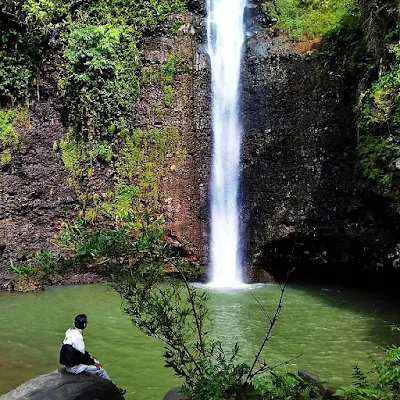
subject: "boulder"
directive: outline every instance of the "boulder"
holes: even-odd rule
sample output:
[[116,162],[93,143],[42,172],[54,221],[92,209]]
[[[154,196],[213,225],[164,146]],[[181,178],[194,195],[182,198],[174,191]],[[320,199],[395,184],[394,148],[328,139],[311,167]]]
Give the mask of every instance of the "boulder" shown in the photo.
[[105,380],[94,375],[86,374],[75,375],[66,373],[64,367],[59,370],[39,376],[21,385],[15,389],[1,396],[0,400],[123,400],[124,398],[120,393],[116,386],[110,381]]
[[316,374],[312,372],[304,370],[298,370],[298,375],[305,380],[310,383],[320,391],[321,395],[323,395],[323,399],[338,399],[340,398],[334,395],[334,391],[329,388],[323,384],[319,376]]
[[185,396],[181,394],[181,386],[177,386],[177,387],[172,388],[165,396],[163,400],[187,400],[189,399]]

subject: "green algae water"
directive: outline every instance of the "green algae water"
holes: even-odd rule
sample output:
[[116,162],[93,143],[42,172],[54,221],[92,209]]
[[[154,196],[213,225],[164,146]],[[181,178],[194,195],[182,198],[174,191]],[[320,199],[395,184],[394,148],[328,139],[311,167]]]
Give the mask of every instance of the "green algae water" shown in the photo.
[[[65,331],[72,323],[74,315],[85,312],[88,316],[88,326],[85,332],[86,349],[99,359],[112,379],[128,390],[127,400],[160,400],[170,388],[180,383],[171,370],[164,367],[162,343],[146,336],[133,327],[128,317],[121,312],[119,296],[104,285],[84,285],[82,286],[54,287],[40,293],[0,293],[0,394],[4,394],[27,380],[58,368],[58,353]],[[294,360],[286,368],[294,371],[301,368],[313,371],[334,387],[351,382],[352,363],[369,370],[370,364],[369,356],[382,357],[381,347],[399,343],[399,334],[390,330],[391,325],[400,324],[399,309],[377,296],[364,293],[333,288],[302,286],[289,286],[285,294],[282,312],[271,339],[262,357],[272,365],[281,363],[302,353],[301,357]],[[248,290],[223,291],[211,290],[210,307],[213,311],[213,336],[230,345],[239,342],[243,360],[251,362],[252,356],[262,341],[267,327],[266,318]],[[279,297],[279,287],[272,285],[254,286],[251,291],[272,315]]]

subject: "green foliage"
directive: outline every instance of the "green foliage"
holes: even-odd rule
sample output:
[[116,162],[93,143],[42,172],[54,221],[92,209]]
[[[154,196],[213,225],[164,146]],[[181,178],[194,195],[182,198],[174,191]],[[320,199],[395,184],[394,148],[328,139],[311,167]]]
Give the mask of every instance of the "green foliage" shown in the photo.
[[255,386],[261,395],[263,400],[278,400],[282,399],[289,400],[299,400],[320,399],[324,399],[320,389],[300,376],[289,372],[290,373],[278,374],[274,373],[266,377],[260,379],[255,382]]
[[58,19],[66,12],[67,6],[62,0],[23,0],[19,1],[3,0],[0,9],[0,101],[7,103],[23,102],[28,99],[33,86],[37,66],[49,35],[50,30]]
[[33,76],[33,64],[32,59],[29,55],[29,51],[22,49],[16,45],[21,41],[20,34],[14,30],[10,30],[6,31],[0,31],[0,100],[7,102],[15,103],[17,101],[26,99],[31,89]]
[[73,180],[76,179],[81,179],[85,177],[89,172],[90,160],[88,154],[87,147],[87,143],[83,141],[83,139],[75,136],[72,127],[68,132],[66,138],[61,140],[59,144],[60,148],[62,151],[62,157],[64,164],[68,170],[71,175]]
[[33,274],[33,269],[31,265],[25,266],[16,266],[13,261],[14,260],[10,260],[10,263],[7,269],[12,272],[17,274],[20,276],[25,275],[29,276]]
[[207,352],[206,357],[200,357],[199,364],[202,372],[195,375],[186,380],[183,390],[192,400],[215,399],[255,399],[259,397],[255,388],[252,384],[246,382],[246,376],[250,369],[249,365],[240,362],[236,360],[239,350],[237,343],[230,352],[226,352],[223,348],[221,342],[211,342],[207,347]]
[[171,25],[170,32],[175,35],[179,31],[180,27],[185,23],[182,20],[178,19]]
[[13,260],[10,260],[8,270],[18,275],[20,279],[32,279],[42,283],[46,281],[46,279],[55,274],[61,273],[67,266],[70,267],[70,263],[65,258],[60,255],[53,254],[45,250],[39,250],[33,254],[28,264],[18,266],[14,264]]
[[[156,213],[158,197],[158,182],[163,171],[167,152],[176,152],[179,134],[175,128],[132,130],[128,127],[134,102],[138,94],[140,79],[140,52],[136,49],[144,32],[167,28],[174,22],[169,20],[170,14],[184,10],[185,2],[180,0],[141,1],[125,0],[106,1],[98,0],[87,4],[78,4],[79,12],[72,15],[68,31],[62,36],[65,44],[64,61],[60,71],[59,90],[68,107],[70,127],[66,138],[60,142],[63,160],[71,175],[68,183],[76,189],[80,200],[77,214],[79,218],[93,226],[97,223],[130,230],[134,234],[144,223],[142,216],[147,213]],[[163,90],[165,104],[171,105],[173,94],[172,85],[176,70],[182,59],[173,53],[166,64],[159,67],[153,77]],[[114,187],[101,196],[90,191],[89,181],[93,171],[99,163],[105,163],[115,170]]]
[[[278,16],[278,27],[282,30],[289,33],[292,37],[299,40],[304,36],[310,38],[321,36],[329,36],[341,27],[342,21],[349,12],[354,3],[354,0],[326,0],[322,1],[318,0],[276,0],[276,9]],[[263,7],[268,10],[266,6]]]
[[[244,398],[248,397],[231,397],[251,392],[252,386],[244,382],[250,367],[235,360],[239,349],[237,345],[229,352],[225,352],[221,343],[210,339],[205,328],[205,322],[210,318],[207,306],[209,295],[193,287],[186,279],[195,276],[196,270],[186,261],[175,258],[171,248],[165,245],[162,236],[152,235],[148,238],[147,227],[142,230],[145,236],[143,249],[134,249],[135,256],[129,258],[129,262],[121,266],[115,263],[107,265],[103,270],[113,288],[119,293],[123,301],[123,309],[128,314],[135,326],[148,335],[163,341],[165,345],[165,359],[167,367],[173,368],[175,374],[185,379],[184,391],[193,399],[213,399]],[[166,281],[165,270],[177,273],[183,280]]]
[[278,15],[276,6],[270,1],[265,1],[261,6],[261,11],[267,16],[269,20],[278,20]]
[[0,109],[0,148],[1,152],[0,159],[0,163],[2,167],[7,165],[10,163],[12,156],[12,152],[16,150],[18,147],[20,139],[19,135],[16,129],[15,130],[15,125],[21,117],[21,110],[11,109]]
[[6,149],[1,154],[0,159],[0,163],[1,167],[5,167],[6,166],[10,163],[12,158],[11,153],[10,151]]
[[73,29],[68,38],[68,43],[65,50],[65,61],[61,74],[59,85],[62,96],[69,106],[69,120],[76,133],[86,139],[104,139],[112,137],[125,128],[125,118],[129,115],[137,90],[136,68],[138,53],[135,43],[131,39],[132,34],[127,27],[97,26],[85,26],[85,27]]
[[171,106],[173,99],[173,88],[172,86],[176,72],[183,64],[183,58],[178,54],[172,53],[169,57],[167,62],[158,67],[149,66],[142,68],[141,75],[141,82],[144,84],[152,83],[150,84],[159,84],[164,94],[164,104],[167,106]]
[[54,22],[61,16],[66,14],[70,5],[69,3],[62,0],[24,0],[22,8],[25,14],[25,20],[30,29],[43,37],[47,36],[49,32],[54,26]]
[[371,379],[368,379],[367,375],[362,372],[358,366],[354,366],[354,382],[351,386],[339,389],[337,392],[344,400],[368,400],[372,399],[383,400],[394,400],[399,398],[400,394],[400,347],[393,346],[386,349],[386,359],[381,362],[374,361],[373,369],[370,373],[375,377]]
[[[363,83],[360,87],[358,105],[356,111],[359,142],[358,147],[361,163],[365,176],[375,183],[379,192],[398,201],[399,197],[398,183],[399,174],[396,162],[400,155],[400,109],[398,97],[400,86],[400,71],[399,64],[400,56],[398,16],[399,9],[397,2],[376,0],[369,2],[359,0],[360,13],[362,17],[364,52],[364,65],[360,71],[363,75]],[[379,65],[379,69],[375,66]]]
[[[125,62],[124,68],[118,70],[118,75],[123,74],[129,75],[129,80],[134,78],[130,70],[130,66],[134,68],[137,63],[130,63],[129,43],[134,48],[144,33],[162,29],[169,29],[176,30],[180,27],[179,19],[170,19],[170,15],[182,12],[186,6],[186,0],[115,0],[111,1],[99,0],[84,2],[76,0],[63,1],[59,0],[23,0],[19,1],[3,0],[0,9],[0,100],[9,103],[24,101],[28,98],[33,87],[37,66],[50,38],[52,30],[56,29],[64,38],[75,30],[98,27],[100,31],[102,27],[109,32],[99,32],[105,37],[103,43],[110,39],[111,31],[117,29],[122,31],[120,42],[120,52],[125,54],[118,59],[120,63]],[[118,87],[123,91],[132,92],[133,88],[122,85]],[[80,33],[74,33],[73,41]],[[90,43],[79,43],[84,47]],[[114,57],[116,52],[113,48]]]
[[394,181],[394,175],[396,171],[395,161],[400,155],[400,145],[396,139],[392,136],[385,138],[379,136],[365,135],[361,134],[359,139],[358,150],[361,157],[361,163],[364,173],[368,178],[377,182],[381,185],[385,193],[393,187]]
[[[95,142],[86,142],[82,139],[78,139],[73,135],[59,142],[64,162],[71,174],[69,182],[73,187],[80,187],[79,183],[89,177],[94,166],[96,153],[100,158],[100,151],[108,152],[107,158],[112,164],[114,171],[114,188],[101,195],[84,190],[79,196],[79,208],[78,215],[84,221],[93,225],[97,222],[102,225],[106,222],[108,227],[123,228],[135,232],[143,226],[146,214],[157,215],[159,181],[165,172],[167,154],[174,155],[179,158],[178,146],[180,137],[177,129],[168,127],[162,129],[134,130],[131,134],[127,132],[119,137],[114,144],[118,151],[111,149],[107,142],[101,143],[99,148],[89,149]],[[83,188],[88,188],[83,182]]]
[[185,10],[187,2],[186,0],[116,0],[109,1],[105,0],[97,0],[88,4],[88,6],[83,8],[83,18],[89,23],[101,21],[117,25],[129,25],[133,27],[136,34],[135,38],[139,39],[144,32],[152,32],[162,29],[162,24],[168,21],[172,14],[177,14]]

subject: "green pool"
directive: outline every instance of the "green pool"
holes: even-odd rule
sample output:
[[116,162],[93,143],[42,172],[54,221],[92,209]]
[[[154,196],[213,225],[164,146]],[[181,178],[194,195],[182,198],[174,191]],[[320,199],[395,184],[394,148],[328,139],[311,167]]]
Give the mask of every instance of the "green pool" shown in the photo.
[[[162,344],[138,331],[121,311],[119,297],[104,285],[84,285],[82,286],[54,287],[40,293],[0,293],[0,352],[2,359],[0,366],[0,394],[5,393],[27,380],[58,368],[58,352],[65,331],[72,323],[74,316],[79,313],[87,313],[89,322],[85,335],[87,349],[99,359],[113,380],[128,389],[127,400],[160,400],[168,390],[179,382],[171,370],[164,367]],[[293,361],[287,368],[294,370],[302,368],[316,372],[334,387],[351,381],[352,365],[356,363],[365,368],[370,367],[369,354],[379,358],[382,354],[381,347],[394,343],[399,344],[399,334],[390,330],[391,325],[400,323],[399,309],[378,296],[360,292],[317,286],[290,286],[287,290],[284,301],[284,307],[272,338],[262,357],[275,365],[302,353],[301,357]],[[224,291],[211,290],[211,306],[214,318],[214,337],[223,340],[227,345],[239,342],[243,359],[249,361],[261,342],[267,325],[265,317],[248,290]],[[269,311],[273,311],[279,296],[279,287],[272,285],[255,286],[251,290]]]

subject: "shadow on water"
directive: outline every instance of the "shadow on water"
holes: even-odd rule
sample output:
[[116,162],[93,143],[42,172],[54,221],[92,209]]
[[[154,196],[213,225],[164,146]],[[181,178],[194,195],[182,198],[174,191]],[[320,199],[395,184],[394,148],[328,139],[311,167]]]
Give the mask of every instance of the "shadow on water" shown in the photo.
[[[119,299],[115,292],[109,291],[102,285],[53,288],[38,294],[16,294],[0,293],[0,351],[3,361],[0,366],[0,394],[8,391],[27,380],[58,368],[58,353],[65,330],[70,326],[75,315],[84,312],[89,318],[88,330],[85,334],[88,350],[100,359],[113,379],[128,389],[127,399],[148,400],[160,398],[173,386],[180,383],[171,370],[164,367],[162,343],[146,336],[133,327],[128,317],[121,313]],[[366,293],[318,286],[289,285],[284,298],[283,309],[271,339],[262,355],[274,366],[302,353],[302,357],[291,362],[287,367],[291,370],[302,368],[316,372],[334,387],[351,382],[352,364],[358,363],[365,371],[370,367],[369,352],[379,358],[383,352],[377,348],[395,343],[396,335],[390,331],[390,325],[400,323],[398,309],[378,296],[372,296]],[[268,326],[265,316],[249,290],[224,291],[206,289],[211,293],[210,306],[214,320],[212,337],[221,340],[227,348],[237,342],[241,345],[241,359],[249,364],[262,341]],[[275,285],[252,286],[252,291],[270,314],[274,313],[279,297],[279,286]]]
[[[282,312],[274,329],[273,336],[266,346],[263,356],[272,365],[277,365],[298,355],[303,354],[300,358],[294,360],[287,366],[290,370],[307,369],[317,373],[335,387],[351,382],[352,365],[357,364],[364,370],[369,370],[371,366],[370,355],[378,360],[383,358],[383,347],[400,343],[399,335],[391,330],[390,326],[400,323],[398,309],[378,296],[362,292],[323,286],[290,285],[285,293]],[[231,346],[236,342],[240,344],[242,360],[251,363],[253,354],[258,350],[268,327],[267,319],[260,307],[251,295],[250,291],[243,290],[230,292],[213,290],[210,304],[213,311],[214,323],[213,336]],[[272,317],[278,303],[280,291],[278,285],[265,285],[251,290]]]
[[363,318],[368,317],[371,323],[368,330],[362,333],[365,338],[374,342],[377,346],[384,347],[392,344],[396,345],[400,345],[400,336],[398,332],[391,329],[392,326],[400,325],[400,304],[398,298],[392,296],[388,293],[384,295],[361,290],[337,287],[330,287],[326,285],[318,285],[314,284],[302,285],[291,285],[291,287],[298,291],[324,302],[328,305],[340,310],[350,310]]

